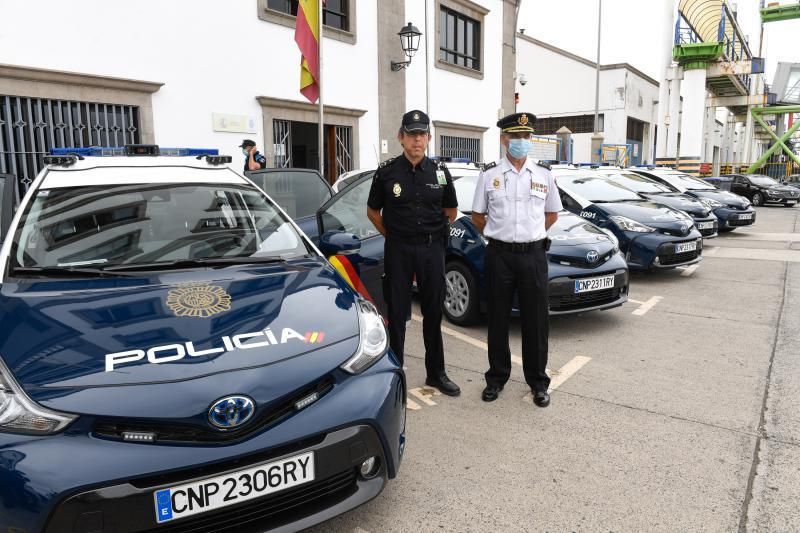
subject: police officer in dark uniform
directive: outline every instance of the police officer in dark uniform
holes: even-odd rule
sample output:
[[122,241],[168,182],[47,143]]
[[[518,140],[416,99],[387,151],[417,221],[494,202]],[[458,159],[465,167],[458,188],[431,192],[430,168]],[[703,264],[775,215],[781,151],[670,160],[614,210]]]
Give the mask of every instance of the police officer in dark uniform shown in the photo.
[[545,371],[548,356],[549,319],[548,298],[547,229],[555,223],[562,205],[549,165],[528,158],[535,116],[529,113],[516,113],[503,118],[496,124],[501,130],[501,143],[506,149],[506,156],[496,162],[486,165],[479,177],[472,206],[472,221],[488,240],[485,262],[487,285],[489,371],[485,374],[486,384],[482,397],[484,401],[494,401],[510,377],[511,359],[509,344],[509,323],[514,294],[518,296],[521,326],[523,370],[537,407],[546,407],[551,402],[548,390],[550,379]]
[[426,384],[439,389],[444,395],[459,396],[460,388],[449,379],[445,371],[441,325],[443,304],[445,296],[445,246],[449,231],[449,223],[455,219],[458,203],[452,180],[447,170],[424,155],[430,140],[429,117],[421,111],[414,110],[404,114],[398,136],[404,153],[381,164],[375,174],[368,200],[368,216],[379,232],[385,236],[385,268],[384,295],[388,308],[388,321],[390,344],[395,354],[403,361],[406,319],[410,312],[413,281],[416,277],[421,303],[427,377]]
[[244,139],[241,145],[239,145],[245,157],[244,172],[257,170],[266,168],[267,163],[266,159],[256,148],[256,143],[249,139]]

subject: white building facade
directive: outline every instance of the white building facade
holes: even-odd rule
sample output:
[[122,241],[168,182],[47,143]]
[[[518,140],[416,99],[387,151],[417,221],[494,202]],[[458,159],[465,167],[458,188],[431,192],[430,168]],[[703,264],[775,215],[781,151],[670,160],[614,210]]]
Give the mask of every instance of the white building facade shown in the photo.
[[[18,173],[22,180],[32,179],[39,167],[41,155],[53,147],[99,146],[138,143],[215,148],[244,162],[237,147],[245,137],[254,140],[271,165],[318,168],[317,109],[299,93],[300,52],[293,38],[297,0],[172,0],[168,2],[145,0],[132,4],[88,0],[77,4],[52,0],[0,3],[0,17],[5,23],[0,36],[0,156],[0,172]],[[499,114],[513,105],[513,83],[504,82],[502,73],[513,71],[513,57],[505,54],[504,43],[514,39],[514,0],[327,0],[323,46],[323,99],[325,106],[325,160],[328,180],[352,168],[371,168],[400,151],[396,136],[402,114],[413,107],[428,112],[433,122],[432,154],[467,156],[477,160],[497,158],[500,148],[495,123]],[[397,34],[409,21],[423,32],[420,48],[406,69],[391,71],[391,62],[406,60]]]
[[[518,109],[534,113],[537,117],[536,134],[555,138],[556,131],[565,126],[572,132],[572,163],[593,162],[592,139],[594,127],[596,63],[525,35],[517,35],[517,81],[524,75],[525,84],[517,83],[519,95]],[[656,132],[655,123],[659,89],[658,82],[629,64],[600,65],[599,82],[599,110],[600,133],[606,146],[605,161],[625,150],[629,164],[652,163]]]

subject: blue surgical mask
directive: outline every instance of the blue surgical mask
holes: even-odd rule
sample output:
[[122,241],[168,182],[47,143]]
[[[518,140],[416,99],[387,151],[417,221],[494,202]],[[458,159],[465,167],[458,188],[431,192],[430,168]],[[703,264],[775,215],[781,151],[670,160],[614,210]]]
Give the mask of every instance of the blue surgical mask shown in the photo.
[[242,151],[243,155],[247,156],[245,157],[249,156],[249,154],[248,150],[243,148]]
[[508,149],[509,154],[516,159],[521,159],[527,156],[531,148],[532,144],[531,140],[527,139],[510,139]]

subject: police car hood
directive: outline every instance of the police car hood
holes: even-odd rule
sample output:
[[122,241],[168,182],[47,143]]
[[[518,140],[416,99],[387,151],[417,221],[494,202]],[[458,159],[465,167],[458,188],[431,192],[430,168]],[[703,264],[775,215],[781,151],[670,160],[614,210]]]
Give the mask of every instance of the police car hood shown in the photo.
[[285,394],[328,374],[351,356],[358,347],[358,319],[355,293],[324,259],[305,259],[283,264],[239,266],[213,270],[160,272],[152,278],[127,277],[62,280],[29,279],[21,283],[4,283],[0,290],[0,353],[5,364],[31,398],[53,408],[80,413],[121,414],[129,405],[146,403],[155,395],[162,405],[166,398],[181,402],[198,394],[202,404],[221,396],[236,393],[262,397]]
[[604,203],[597,204],[610,215],[623,216],[646,225],[662,228],[679,228],[687,222],[681,213],[669,207],[655,202],[639,201],[634,202],[626,202]]
[[694,216],[705,217],[710,216],[710,209],[697,199],[685,194],[679,193],[668,193],[664,194],[645,194],[655,202],[686,212]]
[[598,251],[601,255],[614,248],[614,244],[604,232],[595,225],[580,217],[565,211],[559,213],[557,222],[548,230],[548,236],[551,240],[550,253],[558,255],[574,255],[583,256],[590,249]]
[[749,207],[750,202],[745,198],[732,192],[714,189],[715,190],[691,190],[689,192],[699,198],[715,200],[725,205],[740,208],[744,208]]

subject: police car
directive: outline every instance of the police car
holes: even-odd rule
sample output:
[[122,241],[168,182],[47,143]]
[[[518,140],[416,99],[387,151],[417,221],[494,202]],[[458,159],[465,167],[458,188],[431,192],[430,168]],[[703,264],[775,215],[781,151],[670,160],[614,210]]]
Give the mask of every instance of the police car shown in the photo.
[[676,191],[661,183],[633,172],[615,167],[600,166],[595,173],[644,196],[658,203],[686,213],[691,216],[697,229],[704,238],[712,238],[718,236],[718,219],[710,207],[706,205],[698,199],[686,194]]
[[217,155],[162,157],[157,146],[132,146],[112,157],[88,157],[86,153],[50,156],[11,220],[7,218],[14,197],[3,193],[0,265],[0,524],[11,532],[295,530],[314,525],[374,498],[398,471],[405,443],[405,377],[388,345],[384,324],[375,307],[353,290],[323,256],[358,251],[358,237],[340,232],[323,234],[317,247],[259,187],[226,166],[231,158]]
[[[615,308],[627,301],[629,280],[627,264],[619,251],[616,237],[610,232],[602,230],[590,222],[562,210],[556,223],[547,232],[552,244],[548,252],[549,306],[551,316]],[[480,171],[476,168],[458,170],[453,178],[458,200],[459,217],[451,226],[446,258],[447,291],[444,312],[449,321],[459,325],[468,325],[475,322],[485,308],[487,286],[484,271],[486,241],[473,224],[470,217],[475,189]],[[513,305],[514,312],[518,312],[517,301]]]
[[719,221],[719,232],[731,231],[738,227],[753,225],[756,219],[756,213],[748,199],[728,191],[721,190],[707,182],[670,168],[658,167],[637,167],[629,169],[635,173],[650,178],[669,187],[676,192],[680,192],[695,197],[713,210]]
[[597,175],[595,171],[556,166],[553,171],[560,193],[563,206],[568,210],[592,222],[604,230],[609,231],[618,239],[620,249],[624,254],[630,269],[635,270],[663,269],[692,264],[701,261],[703,243],[702,236],[695,227],[692,217],[685,213],[655,202],[614,182]]

